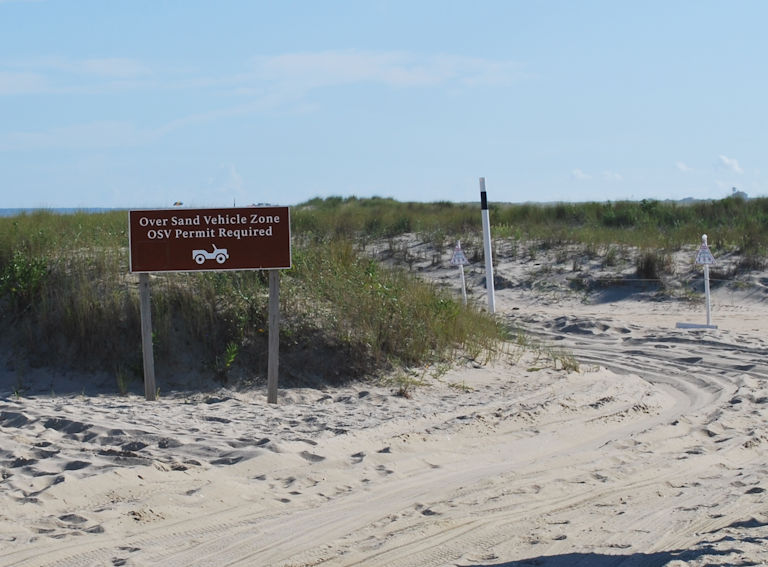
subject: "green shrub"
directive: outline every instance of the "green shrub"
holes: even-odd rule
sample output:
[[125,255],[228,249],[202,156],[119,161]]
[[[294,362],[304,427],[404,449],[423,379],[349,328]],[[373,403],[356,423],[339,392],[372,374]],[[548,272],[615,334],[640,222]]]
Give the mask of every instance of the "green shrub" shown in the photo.
[[0,272],[0,295],[6,295],[10,297],[11,303],[16,310],[29,308],[36,298],[48,275],[47,259],[43,257],[33,257],[19,250],[15,250]]

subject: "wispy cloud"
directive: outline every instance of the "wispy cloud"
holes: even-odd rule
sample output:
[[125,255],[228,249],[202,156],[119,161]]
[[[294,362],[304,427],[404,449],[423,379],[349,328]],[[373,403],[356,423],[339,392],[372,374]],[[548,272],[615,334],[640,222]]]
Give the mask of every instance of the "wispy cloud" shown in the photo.
[[508,83],[525,77],[521,64],[511,61],[444,55],[423,55],[405,52],[384,52],[350,50],[294,53],[271,56],[258,56],[253,59],[253,73],[263,80],[298,84],[308,87],[314,87],[369,82],[401,87],[428,86],[450,83],[455,83],[468,86]]
[[227,74],[208,73],[199,69],[162,67],[133,58],[88,58],[82,59],[54,56],[19,59],[0,59],[0,95],[49,94],[82,94],[92,95],[141,89],[152,91],[180,91],[213,89],[242,97],[233,105],[231,97],[218,107],[201,108],[186,115],[171,117],[163,123],[141,129],[125,122],[109,121],[75,124],[43,131],[0,132],[0,150],[16,149],[126,146],[153,140],[179,129],[228,117],[245,115],[289,107],[292,112],[307,112],[315,108],[310,92],[317,88],[369,83],[401,88],[458,86],[470,88],[478,86],[507,84],[525,77],[520,64],[512,61],[445,55],[426,55],[403,52],[383,52],[344,50],[257,56],[243,63],[243,68]]
[[0,151],[16,150],[77,149],[120,147],[142,144],[156,136],[153,132],[139,131],[130,123],[119,121],[100,121],[97,122],[78,124],[41,131],[12,132],[0,137]]
[[580,181],[588,181],[597,178],[609,182],[619,182],[623,181],[623,176],[619,173],[612,170],[605,170],[598,174],[593,175],[593,174],[586,172],[579,168],[576,168],[571,171],[570,175],[573,180]]
[[125,78],[130,78],[147,75],[151,72],[147,65],[136,59],[124,58],[96,58],[77,61],[71,64],[71,70],[84,74],[95,75],[106,77]]
[[32,72],[22,72],[6,71],[0,70],[0,95],[8,95],[31,94],[42,92],[49,88],[49,84],[47,80],[43,75]]
[[243,188],[243,182],[242,178],[234,164],[231,163],[226,165],[226,169],[227,173],[226,178],[226,183],[219,190],[226,192],[231,191],[240,194]]
[[592,176],[584,172],[581,169],[577,168],[571,171],[571,175],[572,179],[579,180],[579,181],[584,180],[588,180],[592,179]]
[[675,165],[678,170],[684,173],[687,173],[695,171],[685,163],[681,161],[677,161]]
[[141,86],[147,86],[147,79],[151,77],[152,71],[149,66],[138,60],[129,58],[101,58],[75,59],[59,57],[36,57],[15,60],[0,59],[0,95],[46,94],[99,93],[111,89]]
[[719,157],[719,164],[724,167],[735,173],[739,174],[743,174],[743,169],[735,158],[731,158],[721,154]]
[[7,60],[0,60],[0,66],[9,69],[21,69],[38,73],[49,73],[53,72],[78,76],[88,76],[119,77],[123,78],[134,77],[148,74],[151,70],[146,63],[134,58],[95,58],[77,59],[58,56],[46,56]]
[[263,111],[284,102],[267,98],[235,106],[188,115],[153,127],[140,128],[129,122],[114,120],[109,120],[79,123],[42,130],[12,131],[3,133],[0,127],[0,151],[19,151],[57,149],[77,149],[125,147],[141,145],[155,141],[173,132],[196,125],[236,116],[241,116]]
[[141,89],[160,90],[198,88],[215,88],[246,96],[268,97],[277,92],[300,94],[315,88],[363,83],[371,83],[403,88],[453,85],[471,87],[508,84],[528,77],[520,63],[512,61],[448,55],[428,55],[398,51],[382,52],[350,50],[290,53],[269,56],[256,56],[243,63],[241,70],[227,74],[210,73],[188,68],[159,68],[135,58],[93,58],[81,59],[53,56],[9,60],[0,58],[0,94],[49,93],[98,93],[110,89]]

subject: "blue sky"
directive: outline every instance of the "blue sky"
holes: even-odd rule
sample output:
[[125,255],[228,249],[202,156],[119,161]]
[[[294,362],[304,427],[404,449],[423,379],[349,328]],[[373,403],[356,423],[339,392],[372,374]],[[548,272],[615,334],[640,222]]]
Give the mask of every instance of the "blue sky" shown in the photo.
[[735,187],[753,196],[768,196],[768,33],[768,2],[760,1],[407,1],[81,0],[0,0],[0,207],[165,207],[178,200],[192,206],[226,206],[265,202],[290,206],[321,195],[383,196],[405,201],[478,200],[478,177],[486,177],[489,201],[598,201],[628,199],[722,198]]

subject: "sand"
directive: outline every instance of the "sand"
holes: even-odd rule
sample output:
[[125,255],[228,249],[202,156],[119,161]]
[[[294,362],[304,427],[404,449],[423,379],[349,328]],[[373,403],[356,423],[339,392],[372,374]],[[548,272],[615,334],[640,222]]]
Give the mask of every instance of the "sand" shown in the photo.
[[[541,272],[542,262],[509,256],[499,261],[498,272],[509,285],[497,290],[497,314],[538,346],[524,350],[511,347],[507,355],[487,364],[461,359],[446,374],[420,368],[427,381],[408,399],[394,395],[394,388],[370,383],[341,388],[280,390],[279,405],[267,405],[264,390],[164,394],[156,403],[134,395],[79,395],[74,387],[58,395],[55,377],[37,377],[51,391],[17,397],[8,388],[0,393],[0,566],[11,566],[367,565],[418,566],[719,566],[768,564],[768,371],[765,332],[768,305],[759,274],[750,287],[714,289],[711,330],[677,329],[676,322],[705,322],[702,302],[659,298],[652,288],[578,294],[553,284],[557,271]],[[459,273],[445,263],[424,272],[449,286]],[[481,267],[469,268],[470,297],[482,301]],[[578,363],[578,372],[561,367],[570,354]],[[12,370],[5,370],[4,384],[13,384]]]

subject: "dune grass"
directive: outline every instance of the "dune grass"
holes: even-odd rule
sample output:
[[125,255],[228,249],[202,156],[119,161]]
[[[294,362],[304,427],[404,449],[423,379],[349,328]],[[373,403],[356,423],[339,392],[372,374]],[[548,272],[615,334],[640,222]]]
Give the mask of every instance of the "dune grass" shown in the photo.
[[[768,245],[768,198],[744,200],[736,195],[721,200],[686,203],[648,200],[594,203],[519,204],[489,203],[490,217],[494,237],[547,242],[551,246],[564,243],[579,243],[595,245],[626,245],[659,250],[676,250],[683,246],[699,243],[702,234],[710,234],[710,246],[722,250],[737,250],[748,256],[765,255]],[[296,207],[292,214],[296,234],[314,234],[324,238],[336,234],[366,238],[385,238],[408,232],[417,233],[428,241],[434,235],[456,239],[477,236],[481,231],[479,207],[478,203],[406,203],[380,198],[367,199],[331,197],[326,199],[314,199]]]
[[[411,367],[438,365],[456,357],[487,358],[500,351],[509,334],[494,316],[460,304],[455,296],[410,275],[406,269],[390,269],[363,254],[367,243],[412,233],[441,250],[457,241],[480,242],[480,217],[478,204],[436,203],[404,203],[382,198],[363,199],[333,197],[308,201],[292,209],[293,268],[282,272],[281,379],[284,384],[328,384]],[[142,378],[137,278],[127,272],[127,212],[58,214],[39,211],[0,219],[0,316],[6,329],[11,329],[17,352],[31,365],[98,370],[114,374],[118,390]],[[585,250],[619,250],[629,245],[648,252],[637,257],[637,272],[652,278],[664,270],[668,252],[697,243],[705,231],[714,250],[741,252],[744,269],[763,268],[768,247],[768,199],[745,200],[731,197],[719,201],[684,204],[653,201],[541,205],[490,204],[494,238],[514,243],[535,242],[540,250],[564,244],[582,244]],[[266,375],[268,287],[265,272],[207,272],[152,275],[153,324],[158,374],[261,380]],[[193,377],[180,386],[195,387]]]
[[[294,267],[282,272],[281,380],[284,385],[309,383],[320,384],[361,378],[397,368],[446,360],[460,354],[471,357],[492,356],[504,339],[504,330],[491,316],[459,304],[454,297],[399,270],[387,268],[363,256],[358,245],[341,231],[334,237],[297,238],[293,248]],[[113,372],[117,389],[124,392],[130,382],[141,382],[140,322],[136,276],[127,273],[127,212],[62,215],[42,211],[0,220],[0,311],[5,327],[14,329],[17,350],[34,366],[52,366]],[[224,381],[233,374],[255,381],[266,375],[268,286],[265,272],[241,271],[151,275],[151,284],[155,354],[158,374],[208,376]],[[190,377],[185,387],[200,386]]]
[[493,351],[500,336],[500,329],[494,320],[470,307],[465,307],[445,291],[415,278],[402,270],[386,268],[374,260],[361,255],[350,240],[336,239],[320,245],[314,245],[298,250],[294,257],[294,267],[288,274],[296,283],[294,290],[312,301],[306,303],[320,320],[320,325],[345,342],[357,342],[363,345],[375,363],[393,362],[399,365],[418,365],[461,351],[474,358]]

